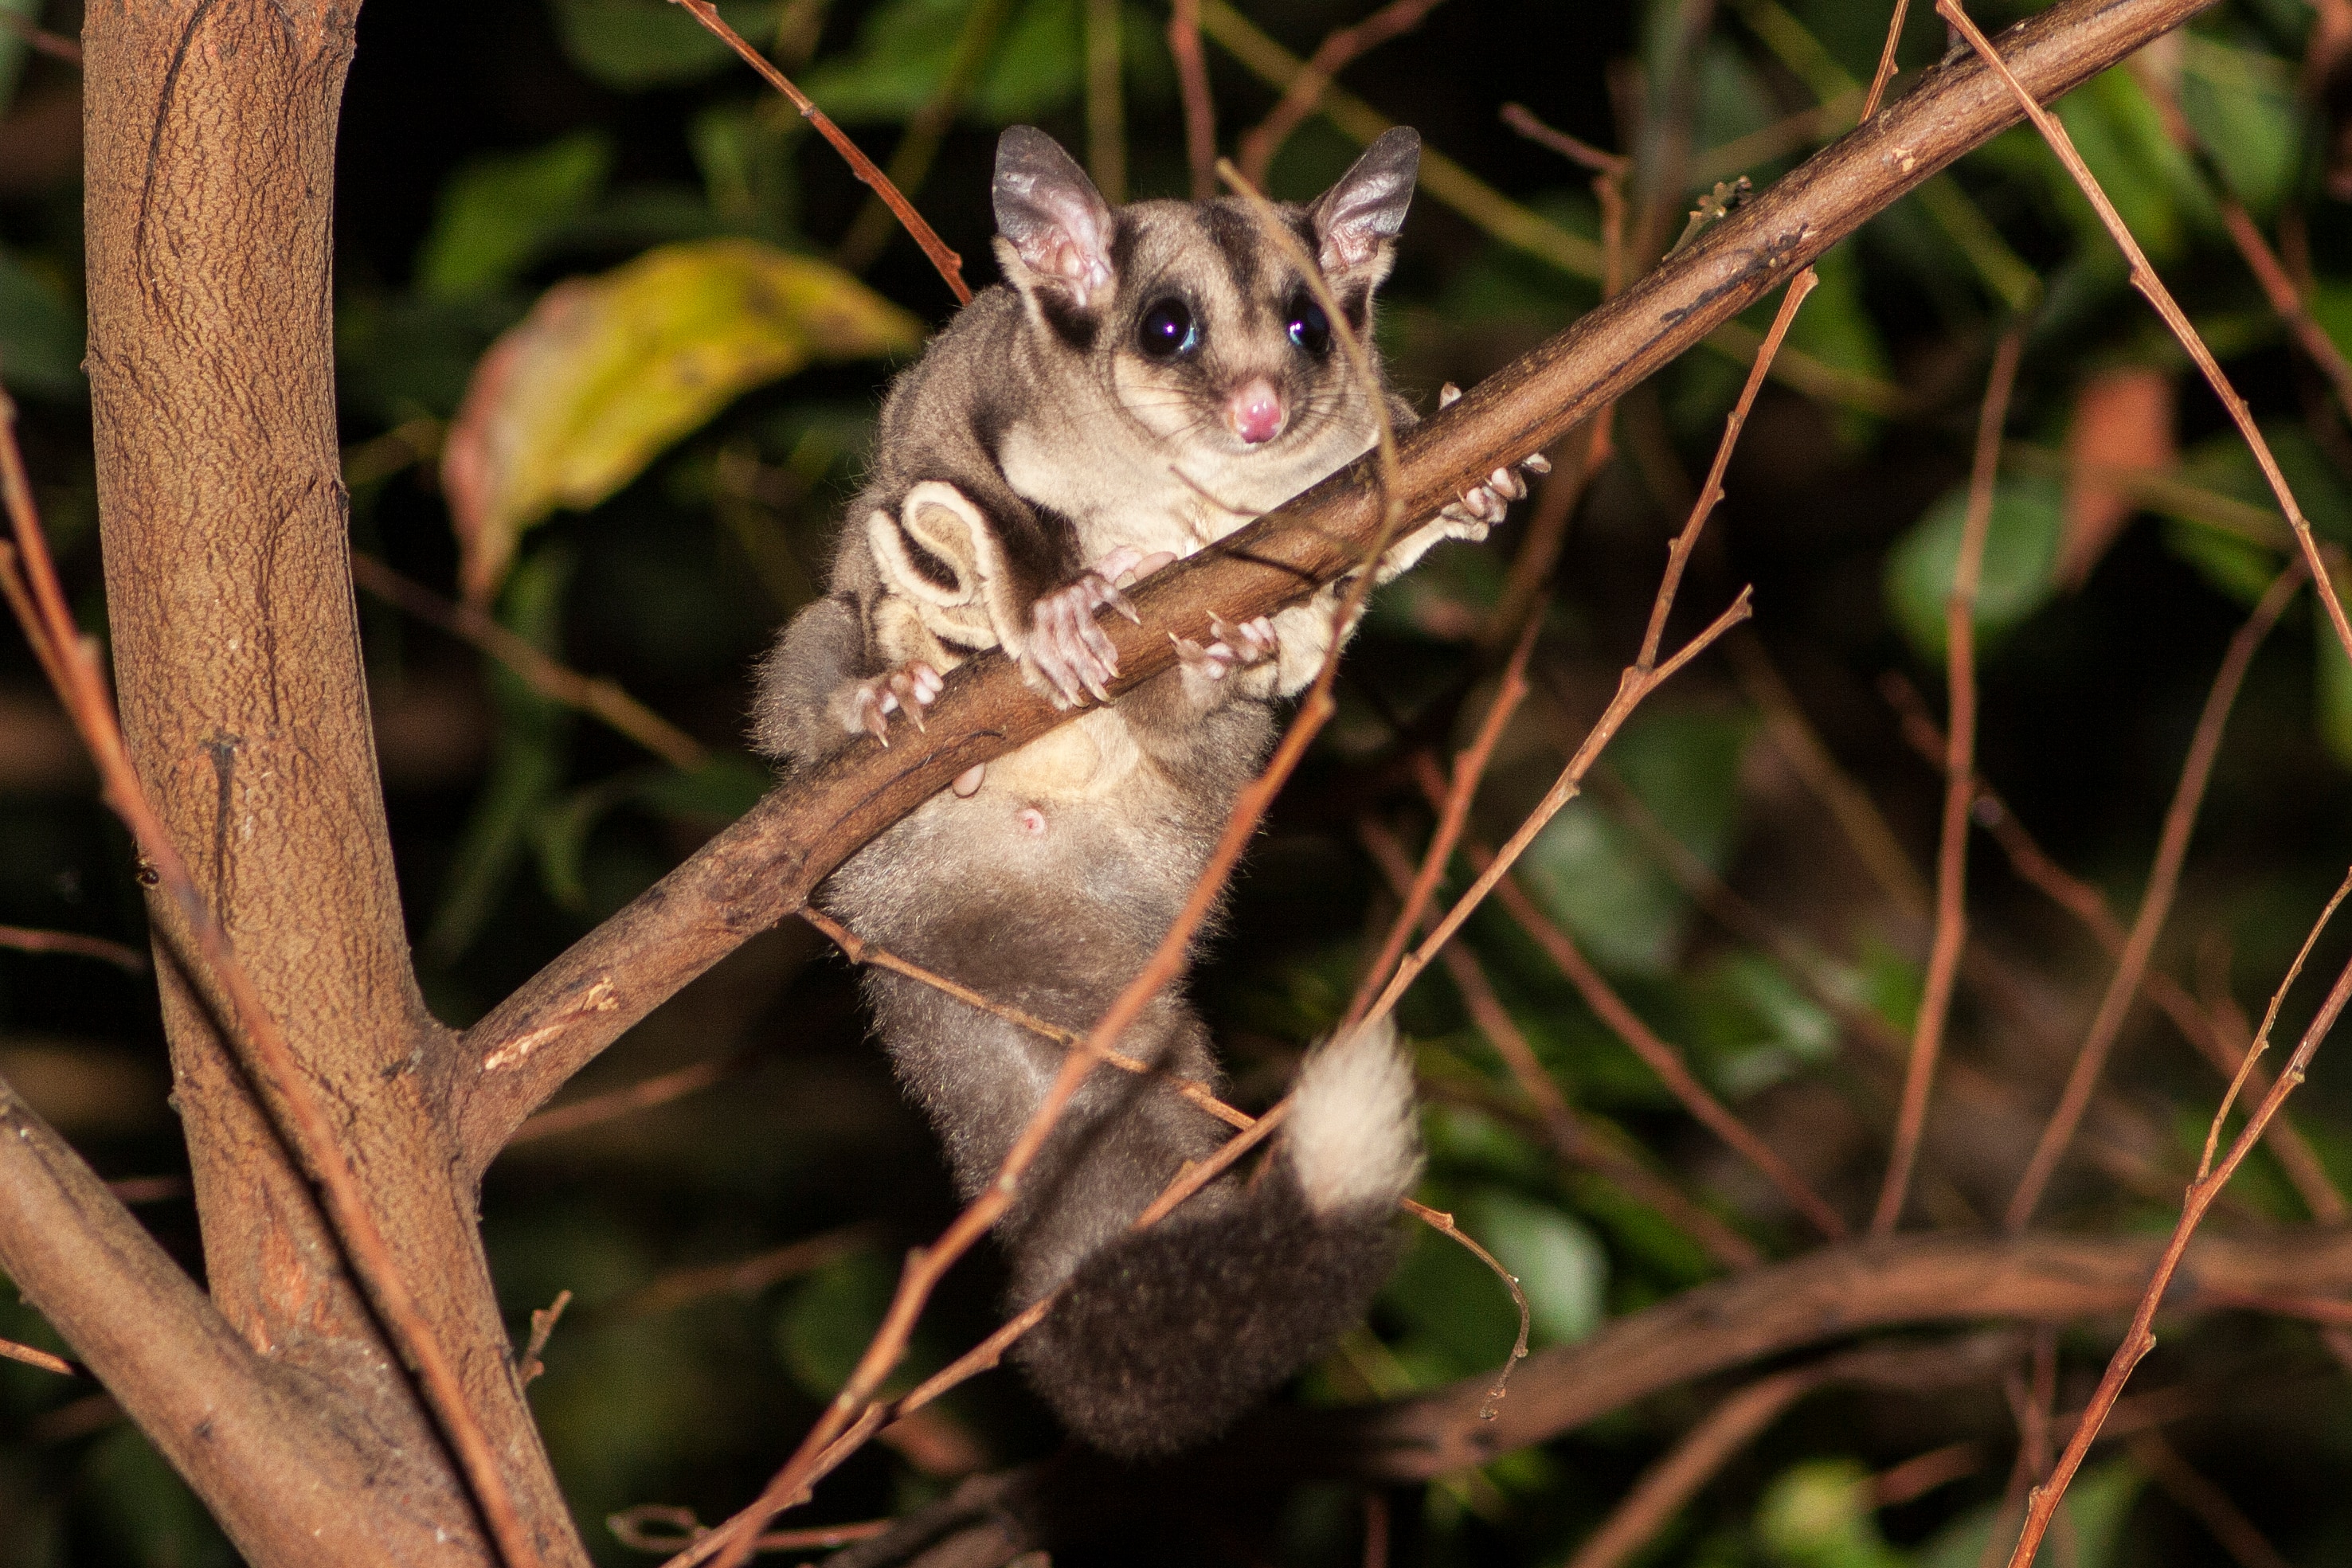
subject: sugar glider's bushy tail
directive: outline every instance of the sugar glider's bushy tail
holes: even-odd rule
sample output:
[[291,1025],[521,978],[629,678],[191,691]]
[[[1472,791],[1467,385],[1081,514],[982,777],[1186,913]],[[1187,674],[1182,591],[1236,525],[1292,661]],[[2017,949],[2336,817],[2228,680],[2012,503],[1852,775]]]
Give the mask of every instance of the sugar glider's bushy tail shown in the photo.
[[1110,1454],[1137,1459],[1169,1453],[1213,1436],[1360,1319],[1395,1260],[1394,1207],[1416,1181],[1421,1165],[1411,1065],[1390,1026],[1382,1022],[1337,1038],[1311,1053],[1298,1076],[1292,1110],[1267,1166],[1253,1179],[1229,1176],[1146,1231],[1125,1233],[1087,1255],[1061,1299],[1015,1352],[1032,1383],[1080,1437]]

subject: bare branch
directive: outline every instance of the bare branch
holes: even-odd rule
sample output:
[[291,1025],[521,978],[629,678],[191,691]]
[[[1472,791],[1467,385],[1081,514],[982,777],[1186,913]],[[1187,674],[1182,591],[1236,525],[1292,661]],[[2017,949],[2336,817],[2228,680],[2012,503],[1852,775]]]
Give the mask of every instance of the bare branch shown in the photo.
[[[630,1025],[750,935],[798,908],[811,887],[864,841],[967,768],[1034,738],[1061,717],[993,653],[958,669],[930,715],[927,747],[851,747],[832,764],[797,777],[491,1012],[441,1064],[467,1168],[479,1170],[530,1110]],[[1674,259],[1398,441],[1397,500],[1405,516],[1429,515],[1499,465],[1544,448],[1929,175],[2016,120],[2018,108],[1998,81],[1966,57],[1924,73],[1916,89],[1715,227]],[[1102,622],[1118,651],[1120,691],[1157,675],[1175,663],[1168,635],[1203,636],[1211,615],[1254,616],[1301,600],[1358,562],[1384,514],[1370,464],[1360,462],[1248,528],[1154,577],[1134,594],[1143,623]],[[2021,26],[2011,46],[2012,66],[2035,91],[2053,97],[2204,7],[2210,0],[2064,0]]]
[[2021,1230],[2028,1223],[2089,1102],[2110,1050],[2139,987],[2177,887],[2199,808],[2214,764],[2229,715],[2255,653],[2301,584],[2304,568],[2298,560],[2276,579],[2229,646],[2209,692],[2160,832],[2158,851],[2127,941],[2060,1098],[2029,1162],[2004,1218],[2010,1230]]
[[961,256],[950,249],[891,182],[819,108],[771,61],[724,21],[710,0],[671,0],[685,8],[699,25],[717,37],[790,102],[843,157],[857,178],[870,188],[901,222],[961,305],[969,302],[971,292],[961,275]]
[[[2130,1324],[2049,1482],[2035,1490],[2010,1568],[2028,1568],[2067,1488],[2137,1364],[2155,1347],[2152,1322],[2182,1261],[2198,1225],[2294,1089],[2303,1082],[2310,1061],[2352,997],[2352,963],[2348,961],[2305,1030],[2276,1083],[2247,1122],[2218,1166],[2211,1164],[2213,1147],[2223,1127],[2239,1084],[2233,1083],[2212,1121],[2205,1160],[2183,1203],[2181,1214],[2143,1291]],[[2280,1006],[2322,930],[2352,889],[2352,873],[2347,878],[2320,916],[2276,995],[2247,1061],[2250,1066],[2263,1051]]]
[[1981,407],[1963,529],[1946,608],[1946,649],[1950,718],[1944,768],[1946,785],[1940,832],[1934,934],[1922,998],[1918,1007],[1889,1161],[1871,1224],[1872,1232],[1884,1235],[1895,1229],[1910,1186],[1966,937],[1966,857],[1976,734],[1975,608],[1990,521],[2001,434],[2023,346],[2022,323],[2011,326],[1997,348]]

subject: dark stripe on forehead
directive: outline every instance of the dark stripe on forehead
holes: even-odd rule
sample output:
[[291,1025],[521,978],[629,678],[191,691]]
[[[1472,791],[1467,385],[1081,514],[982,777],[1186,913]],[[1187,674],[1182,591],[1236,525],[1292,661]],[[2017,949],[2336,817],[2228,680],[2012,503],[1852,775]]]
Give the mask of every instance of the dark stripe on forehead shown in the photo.
[[1266,242],[1258,232],[1255,220],[1234,203],[1219,201],[1202,204],[1195,210],[1199,222],[1223,259],[1237,293],[1245,301],[1253,297],[1262,267],[1262,254]]

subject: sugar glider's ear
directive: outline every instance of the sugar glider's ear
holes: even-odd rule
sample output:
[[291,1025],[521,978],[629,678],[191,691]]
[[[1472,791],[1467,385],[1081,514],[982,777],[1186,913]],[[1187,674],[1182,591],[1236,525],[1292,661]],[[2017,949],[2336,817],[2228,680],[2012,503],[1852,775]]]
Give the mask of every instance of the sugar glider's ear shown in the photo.
[[1073,313],[1092,318],[1108,303],[1115,282],[1111,255],[1113,225],[1110,210],[1085,172],[1053,139],[1032,126],[1013,126],[1002,133],[995,161],[993,204],[1000,237],[998,251],[1010,282],[1052,313]]
[[1398,126],[1383,132],[1330,189],[1316,199],[1307,209],[1320,247],[1318,262],[1332,283],[1353,282],[1375,285],[1386,276],[1414,188],[1421,146],[1417,131]]

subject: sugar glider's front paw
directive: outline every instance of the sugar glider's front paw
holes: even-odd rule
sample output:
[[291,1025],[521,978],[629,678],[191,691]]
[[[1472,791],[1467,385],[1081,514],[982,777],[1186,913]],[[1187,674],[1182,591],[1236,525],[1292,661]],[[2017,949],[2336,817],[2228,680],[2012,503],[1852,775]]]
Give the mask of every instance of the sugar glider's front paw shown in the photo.
[[1033,609],[1031,628],[1020,653],[1021,665],[1027,681],[1064,709],[1108,699],[1108,682],[1118,674],[1117,650],[1095,620],[1096,612],[1108,607],[1139,623],[1140,616],[1121,588],[1174,560],[1171,553],[1161,551],[1147,556],[1129,547],[1119,547],[1067,586],[1039,598]]
[[[1510,504],[1525,497],[1528,491],[1523,473],[1548,474],[1550,461],[1539,453],[1532,454],[1513,465],[1494,470],[1484,483],[1465,491],[1455,502],[1441,509],[1439,515],[1444,536],[1482,540],[1493,525],[1501,521]],[[1463,395],[1459,388],[1449,382],[1440,390],[1439,409],[1448,408]]]
[[890,744],[888,716],[902,712],[919,730],[924,728],[922,712],[940,694],[944,679],[931,664],[915,659],[897,668],[848,687],[835,702],[836,713],[849,731],[870,734],[886,747]]

